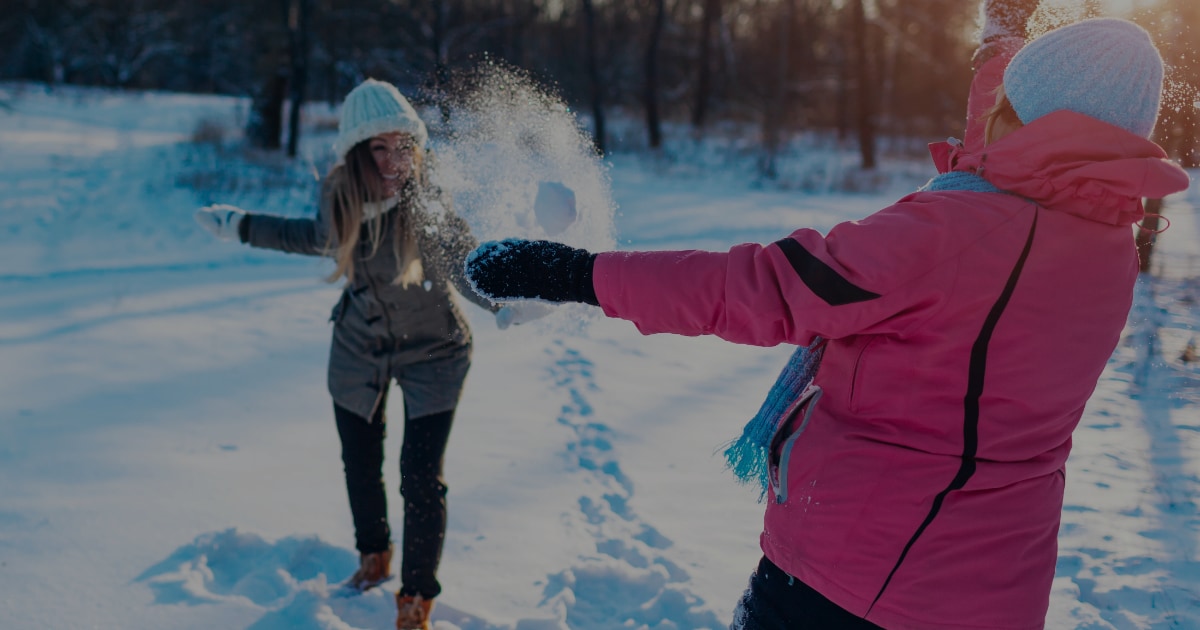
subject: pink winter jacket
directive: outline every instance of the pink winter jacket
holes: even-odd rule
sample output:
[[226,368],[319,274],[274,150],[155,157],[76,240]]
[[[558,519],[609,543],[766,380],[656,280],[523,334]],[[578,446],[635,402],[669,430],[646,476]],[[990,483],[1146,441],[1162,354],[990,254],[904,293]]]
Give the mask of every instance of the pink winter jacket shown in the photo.
[[604,252],[595,261],[593,283],[606,315],[631,320],[642,333],[711,334],[743,345],[808,344],[818,335],[829,340],[815,383],[823,389],[806,427],[778,468],[790,488],[784,502],[770,497],[760,544],[768,559],[842,607],[888,629],[1041,629],[1047,611],[1071,435],[1126,322],[1138,267],[1131,226],[1143,216],[1141,197],[1161,197],[1187,188],[1189,177],[1152,142],[1086,116],[1060,110],[1035,121],[973,155],[945,147],[936,152],[939,170],[973,171],[1010,194],[956,191],[915,193],[862,220],[839,224],[826,235],[804,228],[771,245],[742,244],[726,252]]

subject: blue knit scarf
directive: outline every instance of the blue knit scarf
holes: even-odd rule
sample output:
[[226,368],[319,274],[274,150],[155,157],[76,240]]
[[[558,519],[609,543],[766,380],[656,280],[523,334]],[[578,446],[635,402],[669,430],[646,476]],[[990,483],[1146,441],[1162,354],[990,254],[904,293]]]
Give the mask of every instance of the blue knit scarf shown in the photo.
[[953,171],[936,175],[918,190],[920,191],[958,191],[981,192],[992,192],[1001,193],[1005,192],[975,173],[960,171]]
[[[814,380],[819,368],[825,345],[824,340],[817,336],[808,347],[799,347],[791,356],[769,391],[758,411],[745,426],[741,435],[727,446],[724,452],[726,466],[740,483],[758,486],[760,490],[759,502],[763,501],[769,488],[768,461],[771,440],[785,419],[784,415],[791,405]],[[949,172],[935,176],[918,190],[923,191],[943,191],[956,190],[976,192],[1004,192],[977,174],[966,172]]]
[[745,426],[741,435],[727,446],[724,452],[727,468],[731,470],[739,483],[758,486],[760,490],[759,501],[764,501],[768,488],[768,460],[771,440],[785,418],[784,414],[798,397],[813,380],[819,367],[825,344],[818,336],[808,347],[800,346],[791,356],[769,391],[766,398],[755,415]]

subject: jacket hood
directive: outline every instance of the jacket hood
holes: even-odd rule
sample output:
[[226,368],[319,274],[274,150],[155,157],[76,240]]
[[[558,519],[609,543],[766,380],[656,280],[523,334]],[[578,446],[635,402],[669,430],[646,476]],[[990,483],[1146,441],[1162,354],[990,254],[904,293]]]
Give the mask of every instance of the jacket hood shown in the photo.
[[1164,150],[1151,141],[1112,125],[1084,115],[1064,110],[1046,115],[974,153],[965,152],[960,143],[941,142],[930,146],[938,172],[963,171],[975,173],[1001,189],[1027,198],[1047,208],[1072,214],[1091,220],[1111,225],[1132,225],[1144,216],[1142,198],[1161,198],[1188,188],[1191,179],[1183,168],[1168,159]]

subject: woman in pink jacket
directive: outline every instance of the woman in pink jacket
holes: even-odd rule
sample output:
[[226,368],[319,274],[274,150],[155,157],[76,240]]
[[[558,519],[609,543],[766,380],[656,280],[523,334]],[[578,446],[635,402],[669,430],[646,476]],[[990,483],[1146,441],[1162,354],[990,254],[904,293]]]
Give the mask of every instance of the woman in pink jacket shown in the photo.
[[1034,629],[1043,627],[1056,563],[1056,544],[1071,435],[1125,325],[1138,268],[1131,226],[1143,217],[1142,197],[1161,197],[1187,188],[1188,176],[1148,139],[1157,118],[1164,64],[1146,31],[1127,21],[1087,19],[1023,44],[1024,19],[997,24],[1009,9],[1030,14],[1030,2],[992,0],[986,10],[992,35],[981,51],[972,107],[967,144],[951,142],[933,148],[939,173],[925,187],[868,217],[838,225],[826,234],[803,228],[770,245],[742,244],[722,253],[701,251],[591,253],[544,240],[485,243],[468,258],[467,275],[481,292],[497,300],[524,298],[599,304],[606,315],[631,320],[642,333],[711,334],[740,344],[802,346],[759,417],[775,434],[750,425],[739,464],[755,463],[753,447],[764,446],[769,490],[761,542],[764,556],[735,614],[734,628]]

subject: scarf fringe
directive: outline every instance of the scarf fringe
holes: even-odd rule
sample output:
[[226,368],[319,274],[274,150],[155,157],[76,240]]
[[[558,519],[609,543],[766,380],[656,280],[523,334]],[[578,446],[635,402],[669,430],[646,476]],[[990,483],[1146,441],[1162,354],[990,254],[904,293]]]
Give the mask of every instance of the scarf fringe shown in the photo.
[[770,389],[766,398],[755,415],[745,426],[740,436],[726,445],[724,452],[726,468],[732,472],[736,481],[744,485],[755,485],[760,489],[759,503],[765,499],[769,487],[768,462],[770,443],[782,421],[785,412],[815,377],[824,348],[824,340],[817,338],[808,347],[800,347],[793,353]]

